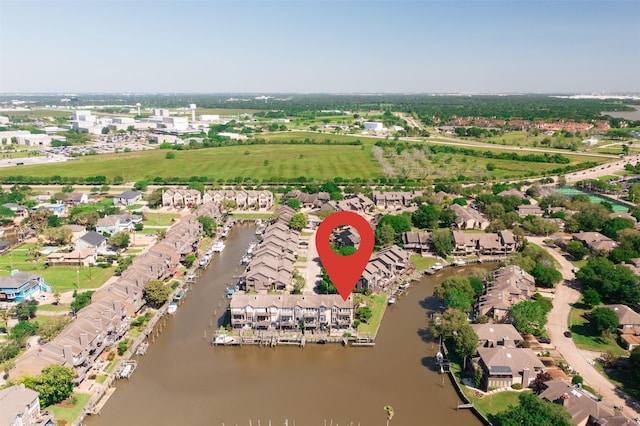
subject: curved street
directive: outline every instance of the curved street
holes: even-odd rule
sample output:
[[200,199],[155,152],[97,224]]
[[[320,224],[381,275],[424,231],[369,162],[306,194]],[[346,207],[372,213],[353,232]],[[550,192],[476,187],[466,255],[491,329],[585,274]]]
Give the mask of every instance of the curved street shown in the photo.
[[568,320],[572,304],[579,300],[581,293],[575,288],[574,281],[573,265],[556,250],[549,247],[544,243],[545,237],[529,237],[529,241],[542,247],[559,262],[561,266],[559,270],[563,277],[563,282],[557,285],[552,309],[548,316],[547,329],[551,340],[560,354],[572,368],[580,373],[586,383],[603,396],[603,402],[609,406],[624,406],[623,412],[632,418],[640,417],[639,405],[628,395],[614,385],[591,365],[584,352],[578,349],[573,340],[564,336],[564,332],[568,330]]

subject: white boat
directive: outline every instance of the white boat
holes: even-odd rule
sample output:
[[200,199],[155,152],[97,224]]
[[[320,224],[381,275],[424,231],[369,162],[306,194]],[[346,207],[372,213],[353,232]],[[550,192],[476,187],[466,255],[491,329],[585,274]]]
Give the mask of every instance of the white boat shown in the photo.
[[223,242],[219,240],[215,242],[212,247],[213,251],[213,252],[217,252],[220,253],[224,250],[225,246],[224,242]]
[[399,286],[400,289],[405,289],[409,287],[410,286],[410,282],[408,281],[403,281]]
[[227,237],[230,231],[230,229],[226,227],[224,228],[223,229],[221,233],[221,238],[223,238]]
[[168,314],[172,314],[176,312],[178,306],[177,303],[173,302],[171,304],[170,302],[167,312]]
[[247,265],[250,261],[250,257],[248,256],[244,256],[241,258],[240,265]]
[[214,345],[223,345],[228,344],[234,342],[234,338],[233,337],[222,334],[223,335],[216,336],[214,340]]
[[457,260],[452,263],[456,266],[464,266],[466,265],[466,261],[462,260]]
[[387,302],[389,305],[394,304],[395,304],[396,300],[395,296],[392,296],[388,298]]
[[195,279],[195,274],[190,274],[187,276],[187,280],[190,281],[194,281]]
[[443,269],[443,266],[440,262],[436,263],[430,267],[431,270],[436,271]]

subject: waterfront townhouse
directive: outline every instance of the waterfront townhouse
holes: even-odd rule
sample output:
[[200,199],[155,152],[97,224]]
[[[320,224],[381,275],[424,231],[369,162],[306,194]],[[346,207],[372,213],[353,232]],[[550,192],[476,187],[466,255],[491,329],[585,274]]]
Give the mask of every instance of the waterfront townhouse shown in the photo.
[[12,426],[53,426],[56,422],[51,412],[40,410],[39,393],[31,389],[25,388],[24,384],[16,385],[0,390],[0,424]]
[[[194,213],[197,217],[203,216],[207,216],[213,218],[217,221],[222,220],[223,216],[221,209],[220,203],[213,201],[204,201],[204,203],[200,206],[198,208]],[[207,195],[205,193],[205,198]]]
[[486,283],[485,289],[483,294],[479,299],[476,306],[476,311],[477,315],[485,315],[497,321],[502,320],[506,315],[512,306],[522,301],[530,300],[535,291],[535,279],[529,274],[516,265],[507,265],[497,270],[492,273],[493,280]]
[[41,292],[52,291],[51,287],[45,281],[43,277],[32,273],[13,271],[10,276],[4,276],[0,277],[0,301],[9,302],[19,302],[33,299]]
[[536,377],[538,373],[544,370],[544,366],[534,352],[527,348],[519,348],[503,346],[497,346],[495,347],[479,347],[477,350],[477,356],[474,360],[475,368],[480,368],[482,371],[482,384],[485,391],[508,388],[515,384],[520,384],[523,388],[527,388]]
[[277,221],[286,224],[288,224],[293,216],[293,215],[297,214],[295,210],[285,205],[286,206],[281,206],[277,208],[276,213]]
[[516,242],[512,232],[508,230],[499,231],[498,233],[466,233],[462,231],[453,230],[454,245],[453,254],[456,256],[468,256],[472,255],[479,256],[499,256],[511,253],[516,250]]
[[461,206],[457,204],[452,204],[449,208],[456,214],[456,218],[454,222],[455,227],[460,230],[466,230],[475,229],[484,230],[490,225],[490,221],[477,211],[466,206]]
[[361,194],[360,194],[338,201],[329,201],[323,204],[321,208],[325,210],[340,211],[352,211],[360,214],[364,214],[370,212],[374,205],[373,201],[367,197]]
[[408,252],[394,245],[386,248],[372,255],[357,284],[357,288],[362,289],[369,289],[372,291],[377,292],[387,288],[408,271],[410,264]]
[[414,198],[424,195],[422,191],[414,191],[410,192],[402,191],[387,192],[373,191],[372,194],[374,206],[384,209],[392,208],[394,209],[399,207],[408,206],[412,203]]
[[410,250],[419,254],[423,255],[427,254],[432,251],[432,240],[431,233],[427,232],[404,232],[401,236],[403,246],[406,250]]
[[351,295],[345,302],[340,295],[298,295],[286,294],[278,295],[256,294],[248,294],[241,292],[236,292],[233,296],[230,303],[231,324],[234,329],[273,330],[302,328],[306,330],[314,330],[327,328],[342,329],[349,329],[353,322],[354,309]]

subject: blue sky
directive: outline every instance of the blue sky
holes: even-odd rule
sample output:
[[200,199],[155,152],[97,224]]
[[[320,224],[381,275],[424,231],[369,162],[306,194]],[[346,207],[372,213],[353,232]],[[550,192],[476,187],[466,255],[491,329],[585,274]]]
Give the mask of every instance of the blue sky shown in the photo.
[[640,1],[536,0],[466,1],[308,0],[288,1],[78,0],[74,1],[38,0],[0,0],[0,92],[413,92],[640,92]]

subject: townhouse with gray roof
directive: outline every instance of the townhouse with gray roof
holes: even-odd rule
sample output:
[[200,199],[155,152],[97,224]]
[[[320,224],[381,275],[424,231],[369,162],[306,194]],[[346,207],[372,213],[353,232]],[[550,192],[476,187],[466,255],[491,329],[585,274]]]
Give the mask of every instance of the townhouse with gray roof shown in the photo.
[[521,268],[514,265],[508,265],[498,269],[492,273],[492,281],[486,282],[484,293],[478,300],[475,310],[477,315],[485,315],[497,321],[502,320],[507,314],[512,306],[520,302],[530,300],[536,290],[535,285],[535,279]]
[[23,384],[11,386],[7,388],[0,390],[0,425],[17,426],[52,426],[56,424],[55,420],[52,413],[48,411],[41,411],[39,400],[39,393],[33,390],[26,388]]

